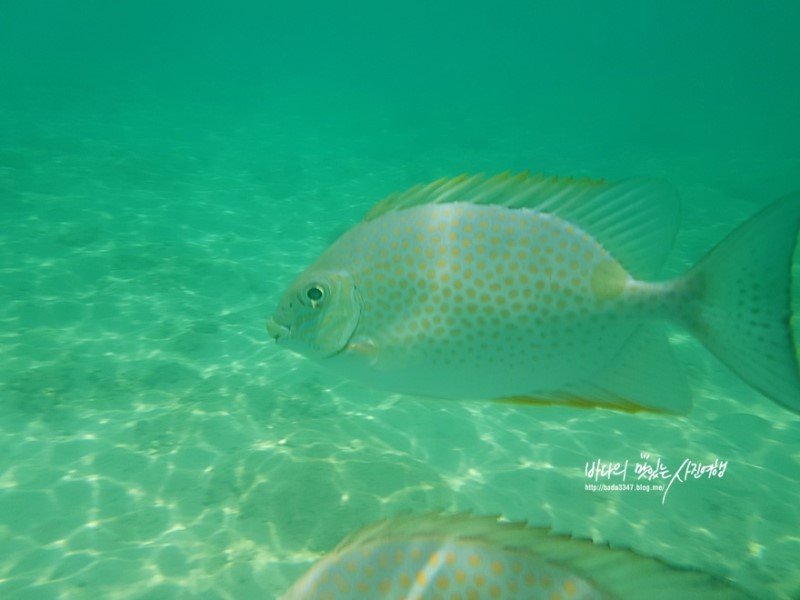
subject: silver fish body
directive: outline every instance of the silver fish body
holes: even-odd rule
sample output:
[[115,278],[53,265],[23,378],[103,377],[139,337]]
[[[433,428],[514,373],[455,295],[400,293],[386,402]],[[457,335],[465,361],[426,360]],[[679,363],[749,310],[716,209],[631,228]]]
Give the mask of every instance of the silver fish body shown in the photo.
[[630,600],[644,597],[660,600],[676,598],[746,600],[748,594],[725,581],[705,573],[672,567],[662,562],[627,551],[594,544],[590,541],[555,535],[550,530],[503,522],[491,517],[432,514],[396,517],[372,525],[352,535],[313,565],[279,600],[342,600],[368,597],[374,600],[555,600]]
[[[389,198],[331,246],[288,288],[267,328],[280,344],[317,360],[349,377],[386,390],[419,395],[678,412],[688,410],[689,394],[681,368],[672,357],[661,324],[671,321],[705,337],[711,349],[727,353],[712,337],[720,309],[734,310],[722,296],[734,283],[723,281],[710,290],[708,282],[731,261],[749,259],[746,248],[726,261],[717,254],[682,278],[664,282],[645,281],[662,264],[677,230],[679,205],[673,189],[659,182],[638,179],[618,184],[521,176],[475,177],[442,181]],[[783,369],[781,388],[767,393],[794,410],[800,407],[800,380],[794,355],[778,357]],[[777,211],[793,219],[784,236],[787,241],[800,224],[798,201],[784,201]],[[767,225],[749,226],[751,238],[766,235]],[[779,217],[767,215],[770,225]]]

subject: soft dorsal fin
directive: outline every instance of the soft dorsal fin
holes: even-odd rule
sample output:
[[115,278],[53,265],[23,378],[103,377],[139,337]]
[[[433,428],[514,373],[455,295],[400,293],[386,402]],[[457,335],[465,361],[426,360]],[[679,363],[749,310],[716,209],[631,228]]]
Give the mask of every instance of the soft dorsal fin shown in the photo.
[[505,172],[491,177],[464,174],[454,178],[445,178],[426,184],[421,184],[403,192],[393,194],[376,204],[365,216],[365,221],[374,220],[388,213],[421,205],[458,202],[530,209],[554,215],[579,227],[598,241],[631,273],[640,278],[651,278],[656,274],[671,249],[680,222],[680,203],[676,192],[668,183],[659,180],[646,178],[630,179],[615,183],[586,178],[558,177]]

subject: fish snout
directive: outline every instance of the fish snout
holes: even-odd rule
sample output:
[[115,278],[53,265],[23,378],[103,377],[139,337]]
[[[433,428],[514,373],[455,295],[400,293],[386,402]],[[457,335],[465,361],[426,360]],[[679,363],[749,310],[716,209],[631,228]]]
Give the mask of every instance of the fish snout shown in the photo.
[[282,325],[275,321],[271,316],[266,323],[266,328],[268,333],[273,339],[278,340],[283,337],[287,337],[290,331],[289,327]]

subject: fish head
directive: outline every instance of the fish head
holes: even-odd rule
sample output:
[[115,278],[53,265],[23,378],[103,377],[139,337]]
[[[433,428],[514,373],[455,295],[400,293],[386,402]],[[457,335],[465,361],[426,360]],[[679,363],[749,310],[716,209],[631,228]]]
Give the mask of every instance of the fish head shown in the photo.
[[345,271],[309,269],[292,282],[284,293],[275,312],[267,321],[267,332],[280,345],[309,358],[322,359],[337,354],[346,348],[358,325],[362,311],[363,303],[352,276]]

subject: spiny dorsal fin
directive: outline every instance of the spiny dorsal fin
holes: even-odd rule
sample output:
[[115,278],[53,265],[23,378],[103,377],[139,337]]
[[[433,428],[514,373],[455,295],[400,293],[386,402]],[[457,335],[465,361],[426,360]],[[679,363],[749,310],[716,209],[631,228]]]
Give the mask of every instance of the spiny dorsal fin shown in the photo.
[[441,204],[451,202],[468,202],[476,204],[500,205],[512,208],[537,208],[540,203],[550,197],[566,191],[571,192],[584,187],[595,187],[607,185],[605,181],[586,178],[547,176],[542,174],[530,175],[527,171],[516,174],[507,171],[491,177],[481,174],[474,175],[464,174],[451,178],[442,178],[430,183],[417,185],[402,192],[393,193],[376,204],[364,217],[364,221],[371,221],[389,212],[401,210],[424,204]]
[[500,521],[498,517],[482,517],[469,514],[451,514],[431,513],[420,515],[407,514],[393,517],[367,527],[344,540],[333,552],[342,552],[358,549],[374,543],[397,542],[431,539],[443,542],[450,540],[484,544],[495,548],[524,553],[543,561],[562,568],[588,581],[610,597],[628,600],[641,597],[642,586],[647,586],[649,599],[666,600],[677,597],[701,600],[745,600],[751,596],[731,584],[708,573],[673,566],[654,558],[645,557],[628,550],[556,533],[547,528],[533,528],[524,523]]
[[653,278],[666,259],[678,230],[680,218],[680,203],[674,188],[662,181],[645,178],[630,179],[615,183],[587,178],[558,177],[505,172],[492,177],[464,174],[454,178],[443,178],[431,183],[418,185],[406,191],[390,195],[375,205],[364,218],[365,222],[373,221],[389,213],[427,204],[443,204],[455,202],[501,206],[512,209],[525,208],[556,216],[581,228],[605,247],[628,272],[639,278]]

